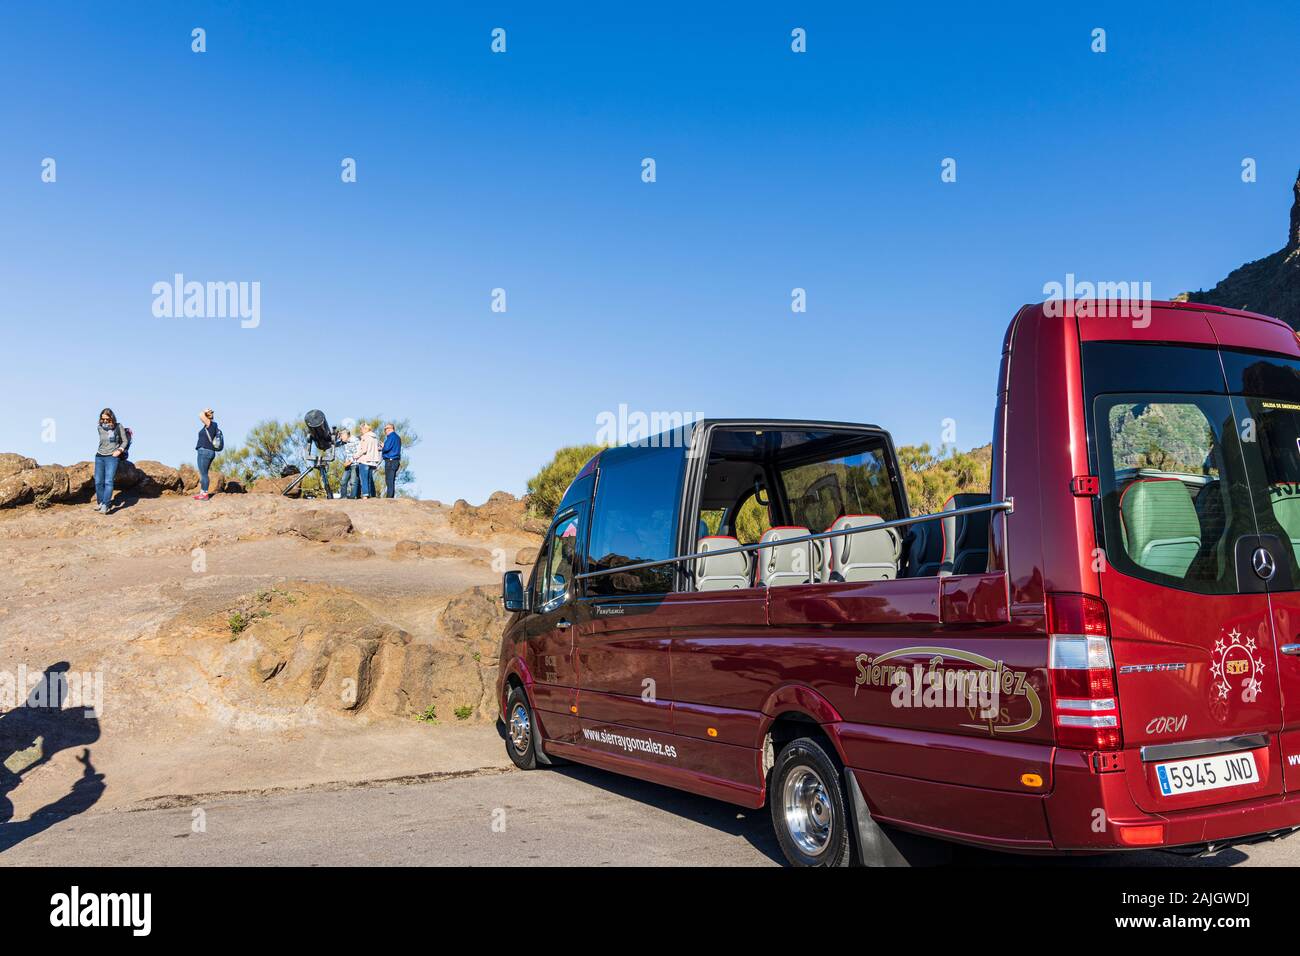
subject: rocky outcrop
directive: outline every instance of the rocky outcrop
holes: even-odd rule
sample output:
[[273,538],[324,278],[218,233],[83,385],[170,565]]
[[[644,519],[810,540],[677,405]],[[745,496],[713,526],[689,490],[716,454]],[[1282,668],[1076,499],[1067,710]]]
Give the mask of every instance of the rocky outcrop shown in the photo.
[[490,555],[482,549],[449,543],[433,541],[417,541],[405,539],[395,543],[393,554],[393,558],[417,557],[433,559],[446,558],[487,564],[490,560]]
[[0,453],[0,480],[17,474],[22,471],[39,467],[37,462],[33,459],[12,453]]
[[440,617],[440,635],[416,641],[411,634],[380,619],[345,589],[297,582],[248,595],[236,605],[193,626],[166,629],[167,638],[193,651],[195,639],[204,640],[213,654],[207,666],[234,679],[216,680],[230,704],[242,709],[318,707],[339,713],[404,717],[427,716],[443,722],[495,718],[494,694],[497,656],[504,613],[483,587],[453,597]]
[[144,460],[135,464],[135,468],[140,472],[141,476],[138,486],[141,493],[158,494],[169,492],[179,493],[183,488],[183,483],[180,471],[153,460]]
[[[60,503],[72,504],[89,502],[94,496],[94,461],[85,461],[66,467],[55,464],[41,466],[33,459],[11,453],[0,453],[0,509],[31,504],[41,508]],[[198,472],[189,465],[176,469],[154,460],[131,461],[119,461],[113,488],[120,491],[129,491],[141,496],[154,496],[183,493],[198,489]],[[210,491],[233,490],[238,487],[230,484],[217,472],[210,472]]]
[[450,525],[456,533],[467,536],[482,536],[498,534],[523,532],[533,534],[544,534],[547,526],[546,521],[528,514],[527,499],[520,499],[504,491],[497,491],[481,506],[473,506],[463,499],[458,499],[454,504],[448,517]]
[[352,532],[353,526],[349,517],[345,512],[326,509],[310,509],[294,517],[289,526],[290,531],[310,540],[320,542],[328,542],[344,537]]
[[[279,495],[284,494],[285,489],[295,481],[298,475],[291,475],[280,478],[268,477],[259,478],[246,488],[247,492],[251,494],[266,494]],[[301,497],[301,485],[290,491],[288,497],[295,498]]]
[[[239,493],[243,488],[214,469],[209,469],[209,494],[226,493]],[[181,483],[181,492],[191,495],[200,491],[200,478],[197,468],[187,463],[182,465],[178,470]]]
[[1186,294],[1180,297],[1188,301],[1241,309],[1278,317],[1300,330],[1300,175],[1293,188],[1294,197],[1286,245],[1273,254],[1241,266],[1210,290]]

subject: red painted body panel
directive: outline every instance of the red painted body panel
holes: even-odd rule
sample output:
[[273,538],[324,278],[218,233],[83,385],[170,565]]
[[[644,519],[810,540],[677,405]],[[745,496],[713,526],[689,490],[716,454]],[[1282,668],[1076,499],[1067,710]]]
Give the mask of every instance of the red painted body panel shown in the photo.
[[[1025,852],[1086,852],[1125,848],[1124,827],[1162,824],[1164,846],[1219,841],[1300,826],[1300,658],[1278,654],[1279,643],[1300,643],[1300,593],[1203,595],[1173,590],[1123,575],[1098,557],[1092,497],[1072,493],[1072,479],[1091,472],[1081,364],[1081,341],[1170,342],[1260,350],[1300,357],[1294,332],[1274,319],[1182,303],[1151,303],[1144,320],[1103,318],[1067,302],[1058,317],[1027,305],[1006,330],[994,423],[992,497],[1015,499],[1014,515],[995,514],[990,522],[990,560],[987,574],[815,584],[679,594],[579,618],[568,632],[528,632],[529,615],[517,616],[503,642],[500,694],[511,679],[523,682],[538,713],[547,752],[750,807],[764,803],[763,742],[777,719],[794,715],[819,726],[858,781],[873,817],[919,833]],[[1087,753],[1056,746],[1048,668],[1047,600],[1051,591],[1097,596],[1108,604],[1124,747],[1105,770]],[[1268,742],[1253,751],[1261,779],[1248,786],[1162,798],[1142,747],[1237,736],[1264,733]],[[898,698],[891,673],[925,674],[929,670],[995,673],[1005,689],[996,711]],[[1223,632],[1248,636],[1268,664],[1264,693],[1226,708],[1213,705],[1212,657]],[[1161,728],[1162,717],[1187,716],[1175,738]],[[1168,670],[1135,670],[1159,664],[1184,666]]]

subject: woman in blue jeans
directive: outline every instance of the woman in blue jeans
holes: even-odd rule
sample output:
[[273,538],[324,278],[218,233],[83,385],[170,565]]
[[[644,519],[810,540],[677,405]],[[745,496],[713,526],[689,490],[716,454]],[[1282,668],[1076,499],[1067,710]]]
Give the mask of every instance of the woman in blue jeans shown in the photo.
[[217,453],[213,440],[220,432],[214,417],[214,411],[209,407],[200,413],[201,427],[199,431],[196,445],[197,467],[200,479],[200,491],[192,497],[196,500],[205,501],[209,499],[209,469]]
[[111,408],[105,408],[101,411],[98,430],[98,444],[95,458],[94,475],[97,511],[103,514],[109,514],[113,493],[115,478],[121,460],[129,448],[130,438],[125,428],[120,424]]

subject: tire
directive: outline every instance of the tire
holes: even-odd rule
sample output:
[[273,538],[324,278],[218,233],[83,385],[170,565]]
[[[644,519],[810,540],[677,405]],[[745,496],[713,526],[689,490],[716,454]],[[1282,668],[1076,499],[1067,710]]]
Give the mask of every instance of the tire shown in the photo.
[[506,749],[513,763],[519,768],[525,770],[534,770],[538,764],[536,752],[536,735],[534,731],[534,715],[523,687],[515,686],[508,696],[504,718],[506,726]]
[[820,742],[804,736],[790,742],[778,754],[772,772],[768,798],[775,834],[787,861],[794,867],[829,867],[848,866],[852,860],[848,810],[838,764]]

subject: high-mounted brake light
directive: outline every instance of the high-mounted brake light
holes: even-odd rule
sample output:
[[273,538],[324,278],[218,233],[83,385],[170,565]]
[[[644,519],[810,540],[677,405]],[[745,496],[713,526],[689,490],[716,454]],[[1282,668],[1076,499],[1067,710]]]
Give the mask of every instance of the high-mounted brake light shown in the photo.
[[1053,593],[1048,596],[1049,664],[1055,737],[1058,746],[1089,750],[1118,750],[1123,746],[1106,607],[1101,598],[1079,594]]

